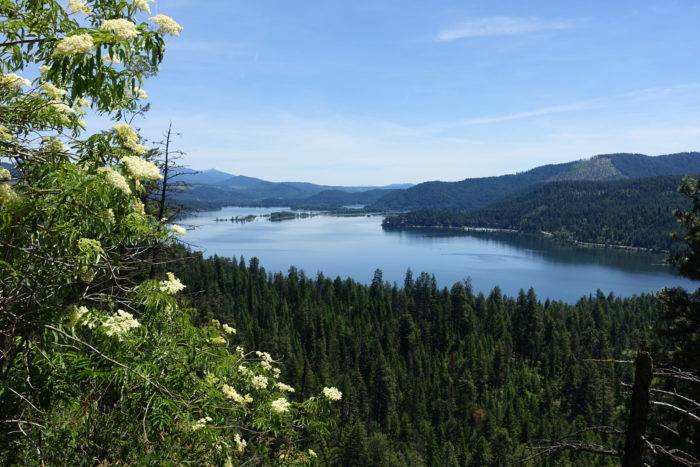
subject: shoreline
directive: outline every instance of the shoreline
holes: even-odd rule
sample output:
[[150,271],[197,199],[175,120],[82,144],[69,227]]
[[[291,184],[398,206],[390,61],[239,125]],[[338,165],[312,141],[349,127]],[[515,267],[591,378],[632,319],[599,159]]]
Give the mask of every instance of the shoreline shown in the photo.
[[558,238],[555,233],[545,231],[533,232],[522,231],[514,229],[463,226],[459,227],[445,226],[413,226],[409,225],[398,227],[381,227],[390,230],[406,230],[433,229],[459,231],[467,232],[506,233],[513,233],[525,235],[532,235],[547,239],[560,241],[566,243],[586,248],[611,248],[628,251],[662,254],[668,254],[670,251],[650,248],[601,243],[585,242],[574,239],[566,239]]

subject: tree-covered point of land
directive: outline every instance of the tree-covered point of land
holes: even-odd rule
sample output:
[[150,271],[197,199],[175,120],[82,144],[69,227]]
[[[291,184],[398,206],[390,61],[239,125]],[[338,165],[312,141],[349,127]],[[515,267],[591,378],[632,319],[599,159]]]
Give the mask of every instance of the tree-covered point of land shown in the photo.
[[[154,267],[168,260],[159,255],[186,231],[162,218],[147,195],[160,187],[162,175],[144,141],[127,121],[144,112],[142,82],[156,73],[165,51],[165,35],[179,36],[183,27],[164,14],[151,15],[148,0],[69,0],[67,7],[57,1],[0,0],[0,159],[11,166],[0,168],[0,465],[136,465],[193,463],[211,465],[294,463],[312,463],[331,422],[327,416],[332,402],[343,397],[336,388],[326,388],[312,399],[289,398],[295,389],[281,380],[278,362],[268,353],[237,345],[235,322],[210,321],[195,326],[193,309],[181,306],[178,298],[185,286],[170,270]],[[111,129],[89,135],[83,118],[89,109],[115,121]]]
[[564,240],[590,243],[664,250],[672,248],[672,233],[678,226],[672,213],[674,209],[687,207],[688,201],[677,191],[682,177],[669,176],[645,178],[610,182],[568,181],[547,183],[482,209],[461,212],[433,210],[414,211],[387,217],[382,224],[387,228],[436,227],[460,228],[465,227],[509,229],[533,233],[546,232]]

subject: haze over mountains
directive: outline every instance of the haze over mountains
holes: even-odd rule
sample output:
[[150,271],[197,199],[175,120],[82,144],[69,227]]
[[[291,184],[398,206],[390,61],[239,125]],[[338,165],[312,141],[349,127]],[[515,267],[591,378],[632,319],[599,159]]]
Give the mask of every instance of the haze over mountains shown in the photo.
[[378,187],[364,186],[328,186],[302,182],[273,182],[257,178],[231,174],[213,169],[200,172],[183,169],[178,179],[189,185],[176,195],[178,201],[191,208],[207,209],[230,205],[284,205],[301,208],[328,209],[351,205],[363,205],[372,210],[389,211],[401,211],[423,209],[434,209],[460,211],[483,208],[529,188],[546,183],[568,181],[586,181],[605,182],[661,176],[677,176],[689,173],[700,173],[700,152],[688,152],[658,156],[625,153],[602,155],[566,163],[545,165],[521,173],[479,178],[469,178],[456,182],[431,181],[415,185],[401,184]]
[[308,207],[326,208],[354,204],[368,204],[376,201],[384,195],[395,189],[403,189],[413,186],[409,184],[399,184],[380,187],[368,186],[331,186],[300,182],[274,182],[252,177],[231,174],[214,169],[197,172],[187,169],[181,169],[176,180],[188,184],[183,190],[176,194],[176,199],[188,207],[204,209],[229,205],[255,204],[278,205],[296,205],[307,207],[304,200],[309,200]]

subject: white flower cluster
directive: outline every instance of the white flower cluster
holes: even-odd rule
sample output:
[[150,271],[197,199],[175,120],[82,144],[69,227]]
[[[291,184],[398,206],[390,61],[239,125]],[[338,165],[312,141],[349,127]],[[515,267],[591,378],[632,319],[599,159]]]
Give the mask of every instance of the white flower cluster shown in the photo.
[[131,202],[131,207],[132,211],[140,215],[145,215],[145,206],[143,202],[139,199],[138,198],[134,198]]
[[242,453],[247,445],[247,441],[243,440],[240,434],[236,433],[234,437],[234,441],[236,445],[236,448],[239,453]]
[[268,363],[272,363],[273,361],[272,357],[271,356],[268,352],[256,351],[255,354],[263,361]]
[[117,65],[122,63],[120,59],[118,57],[110,56],[103,56],[102,58],[102,62],[106,65]]
[[[54,110],[56,112],[63,115],[68,115],[73,113],[73,109],[69,106],[66,104],[62,102],[51,102],[50,104],[50,108]],[[66,120],[67,124],[68,120]]]
[[223,332],[230,335],[232,334],[236,334],[236,329],[232,327],[227,324],[223,324],[222,327]]
[[181,26],[171,18],[167,16],[162,14],[158,14],[150,18],[150,20],[158,25],[158,33],[165,34],[175,36],[179,36],[184,28]]
[[139,10],[149,13],[151,12],[150,9],[149,0],[133,0],[133,5]]
[[62,153],[66,151],[65,146],[61,140],[55,137],[50,137],[45,139],[42,143],[42,149],[47,152],[54,153]]
[[167,280],[160,281],[159,286],[159,290],[168,294],[173,295],[183,290],[186,286],[171,272],[167,272]]
[[91,12],[91,9],[86,3],[81,0],[68,0],[68,9],[73,13],[82,13],[88,16]]
[[252,378],[251,382],[252,386],[256,388],[257,389],[264,389],[267,387],[268,383],[268,378],[262,375],[257,375]]
[[279,413],[281,413],[288,412],[290,404],[285,398],[279,398],[271,402],[271,408],[274,412]]
[[112,128],[117,135],[123,146],[132,151],[138,155],[142,155],[146,152],[146,148],[137,141],[139,141],[139,137],[135,130],[125,123],[114,124]]
[[186,233],[186,229],[176,224],[174,224],[170,226],[170,228],[172,233],[177,236],[184,236]]
[[17,200],[19,197],[16,192],[12,188],[12,187],[7,184],[0,184],[0,204],[2,204],[13,201]]
[[127,156],[122,158],[122,162],[131,176],[140,180],[159,180],[163,178],[158,167],[152,162],[141,158],[137,156]]
[[13,137],[8,128],[2,125],[0,125],[0,140],[8,140],[13,139]]
[[95,45],[92,36],[89,34],[79,34],[65,37],[58,41],[52,55],[55,57],[70,56],[86,53],[93,49]]
[[209,342],[215,345],[227,345],[228,341],[227,343],[226,339],[220,336],[216,336],[209,339]]
[[193,431],[197,431],[205,427],[207,423],[211,422],[212,418],[208,416],[207,417],[201,418],[191,425],[191,430]]
[[295,392],[295,389],[292,387],[284,383],[280,382],[279,381],[276,385],[278,389],[282,390],[281,391],[293,393]]
[[242,405],[244,405],[252,402],[253,400],[252,396],[249,393],[244,396],[239,393],[232,387],[226,384],[223,384],[222,391],[225,397],[234,401]]
[[10,73],[8,74],[4,74],[0,76],[0,84],[19,90],[22,87],[31,85],[30,81],[14,73]]
[[102,174],[105,178],[107,182],[113,186],[126,194],[131,194],[131,190],[129,185],[126,179],[118,172],[111,168],[107,167],[98,168],[98,173]]
[[11,174],[8,169],[4,168],[5,167],[0,167],[0,181],[7,181],[11,179]]
[[127,19],[120,18],[118,19],[114,19],[104,20],[100,26],[101,31],[110,33],[123,40],[127,40],[132,39],[138,36],[139,32],[135,24]]
[[90,312],[88,308],[84,306],[81,306],[75,309],[75,313],[73,319],[75,323],[86,327],[90,329],[94,329],[101,325],[101,320],[99,316]]
[[332,401],[337,401],[341,400],[342,396],[342,394],[337,388],[333,387],[324,387],[323,391],[322,391],[324,396],[329,400]]
[[120,339],[128,332],[132,329],[139,327],[141,324],[129,313],[119,309],[116,314],[109,317],[105,320],[102,326],[106,335],[110,336],[114,336]]
[[141,88],[136,88],[134,91],[135,96],[139,99],[148,99],[148,95],[145,90],[144,90]]
[[59,88],[54,85],[50,83],[43,83],[40,87],[41,91],[48,97],[55,100],[60,100],[66,95],[67,91],[63,89]]

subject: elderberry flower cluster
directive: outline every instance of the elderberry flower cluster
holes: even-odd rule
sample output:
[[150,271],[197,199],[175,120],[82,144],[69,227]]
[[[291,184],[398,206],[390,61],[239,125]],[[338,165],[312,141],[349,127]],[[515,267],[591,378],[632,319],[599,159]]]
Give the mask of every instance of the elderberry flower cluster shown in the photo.
[[126,179],[118,172],[111,168],[107,167],[98,168],[98,173],[102,174],[107,182],[115,188],[127,194],[131,194],[131,190],[129,185]]
[[186,233],[186,229],[178,225],[174,224],[170,226],[170,228],[172,233],[177,236],[184,236]]
[[252,386],[256,388],[257,389],[264,389],[267,387],[268,383],[268,378],[262,375],[257,375],[252,378],[251,382]]
[[99,28],[101,31],[110,33],[120,39],[125,40],[133,39],[139,35],[139,32],[135,24],[127,19],[120,18],[118,19],[114,19],[104,20]]
[[284,413],[289,411],[290,403],[284,398],[279,398],[274,400],[271,404],[271,408],[274,412],[279,413]]
[[68,36],[59,40],[53,52],[54,57],[70,56],[84,54],[93,49],[95,45],[92,36],[89,34],[79,34],[77,35]]
[[183,290],[186,286],[171,272],[167,272],[166,274],[168,278],[167,280],[160,281],[159,286],[159,290],[168,294],[173,295]]
[[253,400],[252,396],[249,393],[244,396],[239,393],[232,387],[226,384],[222,385],[222,391],[225,397],[232,400],[237,403],[244,405],[252,402]]
[[247,445],[247,442],[239,435],[241,434],[236,433],[234,437],[234,443],[236,444],[236,448],[239,453],[242,453]]
[[206,417],[201,418],[191,425],[191,429],[192,431],[196,431],[200,430],[206,426],[206,424],[212,421],[211,417],[208,416]]
[[150,20],[158,25],[157,31],[162,34],[170,35],[175,36],[179,36],[184,28],[168,16],[162,14],[158,14],[150,18]]
[[118,137],[124,147],[139,155],[146,153],[146,148],[138,142],[139,140],[138,134],[128,124],[120,123],[114,125],[112,128]]
[[150,9],[149,0],[133,0],[133,3],[134,7],[138,9],[147,13],[150,13]]
[[157,166],[152,162],[136,156],[127,156],[122,158],[122,162],[131,176],[136,179],[145,180],[159,180],[163,178]]
[[86,3],[81,0],[69,0],[68,5],[68,9],[73,13],[82,13],[88,16],[91,12],[91,9]]
[[278,389],[282,390],[281,391],[293,393],[295,392],[295,389],[293,387],[281,382],[278,382],[276,385]]
[[132,314],[122,310],[118,310],[116,314],[109,317],[105,320],[102,326],[106,335],[111,337],[114,336],[121,340],[126,333],[135,328],[136,328],[142,325],[134,318]]
[[30,81],[14,73],[10,73],[8,74],[0,75],[0,84],[13,88],[17,90],[24,86],[32,85]]
[[342,394],[337,388],[333,387],[324,387],[323,391],[322,391],[324,396],[329,400],[332,401],[337,401],[341,400],[342,396]]

